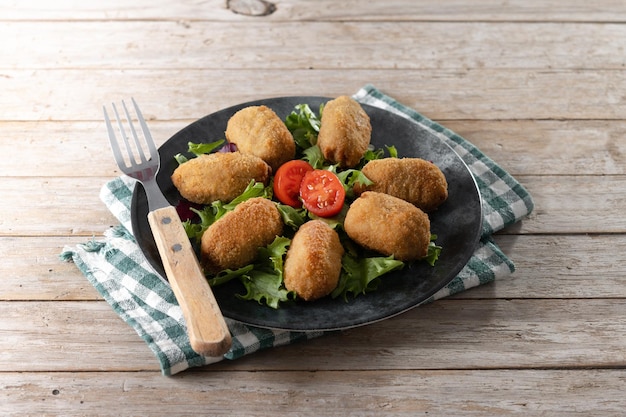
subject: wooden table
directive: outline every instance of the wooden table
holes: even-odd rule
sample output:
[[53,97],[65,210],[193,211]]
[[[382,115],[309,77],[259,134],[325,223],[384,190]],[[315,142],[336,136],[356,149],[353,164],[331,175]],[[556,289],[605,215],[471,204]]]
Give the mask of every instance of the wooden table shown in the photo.
[[[626,2],[613,0],[531,1],[454,0],[390,1],[278,0],[271,7],[247,0],[168,1],[19,1],[0,0],[0,260],[0,414],[6,416],[39,415],[82,416],[264,415],[351,416],[407,415],[452,416],[555,415],[618,416],[626,406]],[[106,141],[101,104],[133,95],[139,101],[159,144],[197,118],[236,103],[271,96],[352,94],[367,82],[470,140],[517,178],[532,193],[537,208],[529,218],[494,237],[518,267],[513,276],[416,309],[387,321],[164,378],[146,344],[117,316],[73,264],[58,259],[64,245],[85,242],[117,223],[97,197],[103,183],[119,175]]]

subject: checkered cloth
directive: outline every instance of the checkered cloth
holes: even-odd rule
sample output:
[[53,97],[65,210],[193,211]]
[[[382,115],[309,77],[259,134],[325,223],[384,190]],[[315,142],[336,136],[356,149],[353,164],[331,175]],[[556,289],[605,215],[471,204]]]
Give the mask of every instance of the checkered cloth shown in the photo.
[[[207,357],[199,355],[192,350],[186,332],[184,318],[168,283],[154,271],[145,258],[131,233],[130,202],[135,182],[127,177],[119,177],[102,186],[100,197],[121,224],[104,232],[104,239],[64,248],[61,258],[73,261],[80,270],[120,317],[142,337],[157,358],[164,375],[172,375],[191,367],[207,365],[224,359],[235,359],[260,350],[321,336],[323,332],[299,332],[270,330],[249,326],[226,318],[233,339],[232,348],[222,357]],[[430,131],[452,147],[466,163],[476,179],[482,195],[484,216],[482,238],[469,262],[453,281],[427,301],[433,301],[506,276],[514,272],[514,265],[502,252],[489,236],[495,232],[520,220],[532,211],[533,203],[530,195],[517,181],[474,146],[456,134],[383,94],[371,85],[366,85],[353,96],[360,102],[382,108],[412,120]]]

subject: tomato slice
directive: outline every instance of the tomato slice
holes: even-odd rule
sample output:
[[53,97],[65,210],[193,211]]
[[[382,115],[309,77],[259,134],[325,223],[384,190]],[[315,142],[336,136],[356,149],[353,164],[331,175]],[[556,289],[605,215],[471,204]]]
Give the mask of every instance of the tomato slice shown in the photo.
[[313,170],[305,174],[300,186],[300,196],[303,202],[304,207],[312,213],[321,217],[331,217],[339,213],[343,206],[345,198],[345,191],[341,180],[332,172],[325,170]]
[[274,194],[279,201],[292,207],[297,208],[302,207],[302,203],[299,198],[300,190],[300,185],[305,174],[310,171],[313,171],[313,167],[305,161],[297,159],[289,161],[280,166],[276,172],[274,177],[273,190]]

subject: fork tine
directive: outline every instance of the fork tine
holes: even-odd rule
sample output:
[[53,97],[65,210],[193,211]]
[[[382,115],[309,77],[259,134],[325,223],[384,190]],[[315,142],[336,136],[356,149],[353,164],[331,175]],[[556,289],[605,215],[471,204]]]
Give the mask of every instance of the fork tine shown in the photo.
[[112,124],[105,106],[103,106],[103,111],[108,133],[109,139],[110,144],[116,160],[121,169],[124,171],[127,167],[124,161],[126,160],[123,157],[122,152],[115,134]]
[[[143,147],[137,131],[133,126],[127,105],[122,101],[125,116],[134,139],[134,147],[126,133],[123,120],[120,116],[114,102],[112,108],[116,118],[121,137],[114,132],[113,124],[104,105],[103,111],[111,146],[114,156],[121,171],[128,176],[141,182],[146,190],[148,198],[148,205],[152,208],[166,207],[170,204],[160,191],[156,179],[160,166],[160,160],[158,152],[146,123],[136,103],[133,98],[133,102],[137,115],[136,119],[140,122],[144,136],[144,142]],[[146,154],[149,149],[150,155]],[[153,189],[154,192],[147,192]]]
[[122,107],[133,138],[136,151],[133,148],[125,129],[123,119],[119,114],[114,102],[112,105],[117,121],[119,130],[124,142],[126,149],[129,161],[131,167],[135,166],[138,162],[137,158],[139,158],[139,164],[147,161],[132,122],[132,120],[124,101],[122,99]]
[[[129,127],[134,140],[135,148],[136,148],[141,162],[146,162],[149,160],[146,156],[143,148],[140,143],[139,138],[136,131],[131,118],[130,114],[124,101],[122,99],[122,104]],[[138,118],[141,122],[141,116],[140,118],[138,114]],[[137,106],[134,107],[137,109]]]
[[144,118],[139,107],[132,96],[131,99],[134,106],[138,119],[150,153],[150,159],[158,158],[159,156],[158,151],[155,144]]
[[[119,131],[123,140],[130,165],[128,167],[132,167],[136,165],[136,160],[127,135],[122,121],[114,102],[112,105],[113,111],[115,115]],[[127,159],[122,159],[125,161]]]

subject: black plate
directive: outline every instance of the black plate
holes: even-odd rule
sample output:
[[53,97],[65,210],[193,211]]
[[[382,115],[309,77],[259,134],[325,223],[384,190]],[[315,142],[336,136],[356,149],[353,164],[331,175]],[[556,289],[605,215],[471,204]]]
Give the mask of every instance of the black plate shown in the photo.
[[[474,179],[464,162],[450,147],[430,132],[402,117],[375,107],[363,105],[372,122],[372,144],[377,147],[393,144],[401,157],[418,157],[433,161],[444,172],[449,184],[449,199],[435,212],[430,214],[431,232],[438,235],[437,244],[444,248],[434,268],[422,261],[407,265],[401,270],[382,276],[383,281],[378,290],[348,301],[328,297],[314,302],[298,302],[283,306],[276,310],[252,301],[241,300],[234,295],[244,292],[242,284],[233,281],[213,289],[224,316],[258,327],[302,331],[343,329],[367,324],[391,317],[414,307],[426,300],[451,281],[460,271],[471,257],[480,237],[482,220],[482,211],[480,194]],[[228,119],[237,111],[247,106],[264,104],[273,109],[283,120],[297,104],[306,103],[317,112],[320,104],[327,102],[327,97],[304,97],[273,98],[240,104],[203,117],[177,133],[160,148],[161,168],[157,180],[162,191],[171,204],[177,205],[181,197],[169,177],[178,165],[172,156],[187,152],[187,142],[204,142],[223,139]],[[134,235],[151,265],[164,277],[166,277],[147,220],[148,207],[143,187],[136,187],[132,200],[131,217]]]

